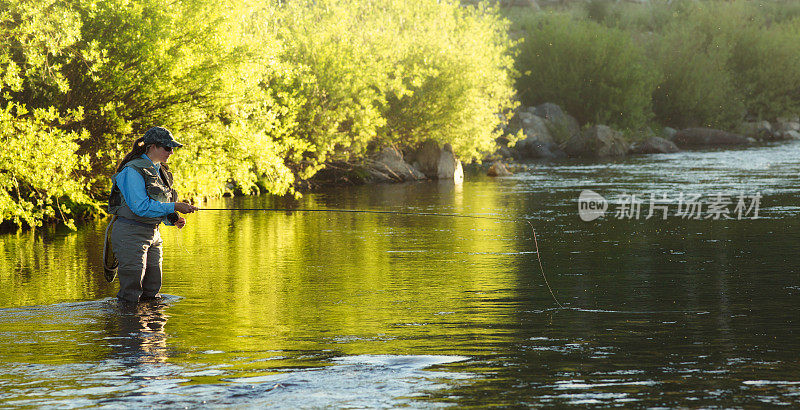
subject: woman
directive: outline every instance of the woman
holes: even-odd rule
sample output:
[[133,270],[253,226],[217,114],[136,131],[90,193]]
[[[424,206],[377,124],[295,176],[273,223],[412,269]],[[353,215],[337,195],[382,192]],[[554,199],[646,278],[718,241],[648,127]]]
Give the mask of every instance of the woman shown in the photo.
[[[173,177],[166,164],[174,148],[182,147],[164,127],[152,127],[143,136],[135,141],[132,149],[121,161],[112,179],[113,185],[109,201],[109,211],[114,217],[108,227],[112,226],[110,238],[111,249],[118,262],[118,272],[120,287],[117,297],[122,301],[135,303],[139,301],[158,298],[162,280],[162,241],[158,228],[161,222],[181,229],[187,221],[176,213],[193,213],[197,208],[187,203],[177,201],[177,194],[173,187]],[[114,270],[106,268],[106,279],[113,282]],[[108,246],[108,228],[105,242]]]

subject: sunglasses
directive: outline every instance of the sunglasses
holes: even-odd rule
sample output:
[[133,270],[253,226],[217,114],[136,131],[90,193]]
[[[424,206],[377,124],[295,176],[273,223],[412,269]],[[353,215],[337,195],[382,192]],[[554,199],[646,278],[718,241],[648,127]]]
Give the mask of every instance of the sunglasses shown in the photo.
[[164,150],[168,152],[172,152],[173,151],[173,147],[164,146],[158,145],[159,146],[164,149]]

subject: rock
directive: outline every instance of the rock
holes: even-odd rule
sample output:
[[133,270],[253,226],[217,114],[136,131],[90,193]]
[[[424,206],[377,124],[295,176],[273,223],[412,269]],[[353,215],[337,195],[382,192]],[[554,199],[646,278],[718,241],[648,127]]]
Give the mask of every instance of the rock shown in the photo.
[[776,132],[796,131],[800,131],[800,123],[791,121],[780,121],[776,123],[774,128]]
[[425,179],[425,175],[403,160],[402,153],[394,147],[388,146],[383,148],[375,159],[373,165],[368,170],[371,177],[378,182],[416,180]]
[[437,169],[437,178],[440,180],[451,180],[456,183],[462,183],[464,179],[462,164],[455,156],[452,147],[449,143],[445,143],[441,151]]
[[535,114],[529,109],[531,108],[527,108],[519,111],[516,116],[518,117],[520,121],[524,121],[529,119],[535,116]]
[[517,131],[522,130],[525,137],[545,141],[553,141],[549,129],[549,122],[543,118],[532,113],[533,109],[532,107],[527,107],[519,110],[511,119],[506,129],[507,133],[515,134]]
[[678,132],[676,129],[669,127],[664,127],[662,131],[662,133],[666,139],[671,140],[672,140],[677,133]]
[[517,114],[519,126],[521,127],[524,137],[522,140],[517,141],[512,151],[514,157],[523,159],[532,158],[547,158],[556,156],[549,148],[552,147],[556,149],[550,130],[552,124],[547,120],[531,113],[533,108],[529,107]]
[[580,126],[577,120],[573,117],[565,113],[558,105],[551,103],[544,103],[534,107],[534,114],[547,120],[552,124],[551,133],[556,132],[564,133],[564,140],[579,133],[580,131]]
[[567,155],[574,157],[588,157],[599,158],[625,155],[628,151],[629,146],[620,133],[604,125],[596,125],[579,134],[575,135],[566,142],[564,149]]
[[441,154],[439,146],[437,142],[433,140],[425,140],[419,149],[412,154],[410,161],[416,169],[420,171],[429,178],[436,178],[438,173],[438,165]]
[[557,158],[565,157],[566,155],[555,143],[551,142],[531,141],[524,140],[517,143],[512,152],[517,159],[534,159]]
[[635,154],[671,153],[678,152],[679,149],[675,143],[663,138],[652,136],[641,142],[633,144],[630,149],[630,153]]
[[796,131],[787,131],[784,133],[784,137],[785,139],[796,140],[800,139],[800,132]]
[[548,126],[548,121],[541,117],[535,115],[529,114],[529,117],[522,120],[522,126],[523,132],[526,137],[525,139],[530,141],[553,142],[553,139]]
[[745,122],[740,125],[738,129],[739,133],[747,137],[766,140],[773,138],[773,132],[771,124],[767,121],[757,121],[755,122]]
[[452,180],[458,182],[463,181],[463,169],[460,161],[455,156],[451,145],[447,142],[441,149],[436,141],[431,140],[427,140],[421,144],[419,149],[409,154],[408,157],[415,169],[429,178],[434,179]]
[[732,145],[740,145],[749,143],[747,138],[741,135],[715,129],[707,128],[690,128],[679,131],[672,140],[680,147],[693,146],[709,146]]
[[487,172],[487,176],[495,177],[500,176],[509,176],[514,174],[507,168],[505,164],[499,161],[495,161],[489,168]]

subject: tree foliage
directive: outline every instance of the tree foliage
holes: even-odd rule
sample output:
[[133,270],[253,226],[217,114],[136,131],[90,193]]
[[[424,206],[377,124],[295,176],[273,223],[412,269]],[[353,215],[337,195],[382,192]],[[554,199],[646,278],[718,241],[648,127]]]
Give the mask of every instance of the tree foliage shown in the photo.
[[644,125],[652,116],[651,94],[658,78],[651,62],[646,57],[643,49],[634,42],[628,34],[620,30],[606,27],[591,21],[577,20],[567,15],[542,13],[519,24],[525,34],[518,62],[518,69],[522,73],[518,85],[523,101],[530,105],[551,102],[559,104],[582,123],[601,123],[626,128],[634,128]]
[[547,100],[561,104],[582,122],[604,122],[622,127],[639,127],[647,125],[647,119],[674,127],[705,126],[732,128],[746,118],[774,119],[780,116],[797,114],[800,108],[800,6],[795,2],[752,2],[744,0],[681,0],[640,4],[602,0],[592,0],[565,12],[546,11],[510,16],[524,39],[517,65],[523,74],[517,85],[526,103],[536,104]]
[[335,159],[359,159],[378,143],[410,147],[427,137],[451,143],[464,158],[473,159],[492,148],[501,124],[499,113],[510,108],[513,94],[510,46],[504,22],[493,9],[465,7],[449,1],[415,0],[284,2],[191,0],[165,3],[153,0],[109,0],[65,1],[0,0],[0,92],[0,135],[12,149],[0,156],[0,204],[3,221],[35,225],[44,219],[70,220],[67,211],[101,202],[110,187],[109,175],[132,141],[152,125],[165,125],[185,146],[172,158],[180,192],[189,197],[219,196],[236,191],[296,195],[295,186]]

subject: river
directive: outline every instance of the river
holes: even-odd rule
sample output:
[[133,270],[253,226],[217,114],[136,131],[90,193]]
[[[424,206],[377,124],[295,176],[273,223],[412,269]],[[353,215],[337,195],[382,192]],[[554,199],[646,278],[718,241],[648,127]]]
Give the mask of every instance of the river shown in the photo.
[[[630,405],[638,407],[800,405],[800,382],[798,194],[800,190],[800,141],[725,151],[696,151],[592,162],[571,160],[530,164],[529,170],[502,179],[469,174],[463,186],[437,182],[338,188],[310,194],[291,205],[302,208],[355,209],[453,213],[509,218],[513,221],[404,215],[235,211],[202,211],[188,216],[186,229],[162,228],[165,245],[163,302],[130,308],[116,304],[116,286],[103,280],[100,258],[104,221],[83,224],[76,233],[60,228],[0,235],[0,346],[0,406],[129,407],[137,406],[192,407],[366,407]],[[269,196],[212,200],[206,208],[281,207],[288,205]],[[579,195],[587,189],[606,199],[606,214],[589,222],[580,219]],[[549,293],[538,262],[532,233],[524,218],[535,225],[542,264],[554,296]],[[624,205],[641,199],[639,216]]]

